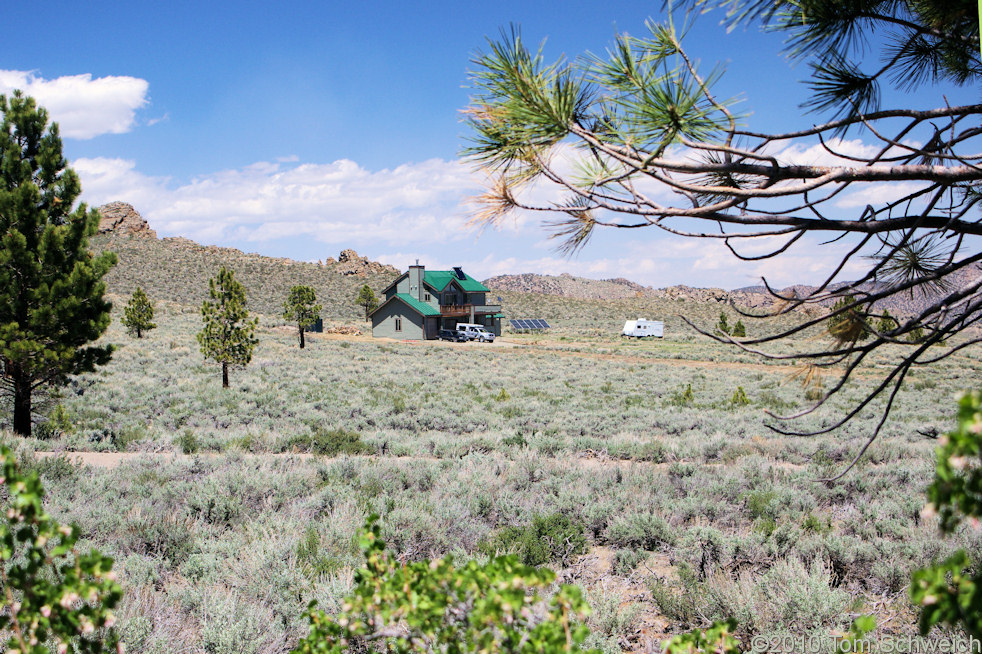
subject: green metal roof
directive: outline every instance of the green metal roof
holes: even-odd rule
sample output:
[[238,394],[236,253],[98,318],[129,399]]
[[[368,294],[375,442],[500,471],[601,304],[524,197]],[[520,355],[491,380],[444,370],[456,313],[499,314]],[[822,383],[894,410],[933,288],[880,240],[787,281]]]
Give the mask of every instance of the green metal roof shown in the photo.
[[424,271],[424,282],[439,291],[443,291],[451,281],[456,281],[465,292],[491,292],[488,288],[475,279],[464,273],[465,280],[458,279],[456,275],[453,271],[430,271]]
[[419,313],[424,316],[440,316],[441,314],[440,310],[429,304],[418,300],[409,294],[402,293],[398,293],[393,296],[393,299],[397,298],[401,300],[406,304]]

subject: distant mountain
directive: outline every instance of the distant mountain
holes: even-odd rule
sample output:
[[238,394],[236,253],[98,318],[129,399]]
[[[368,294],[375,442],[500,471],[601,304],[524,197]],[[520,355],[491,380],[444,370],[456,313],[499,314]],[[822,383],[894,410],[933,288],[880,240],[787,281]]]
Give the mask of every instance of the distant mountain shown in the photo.
[[[875,303],[873,308],[875,312],[886,310],[895,316],[907,316],[916,314],[938,301],[939,296],[937,292],[915,290],[914,293],[906,292],[897,293]],[[977,263],[951,275],[947,278],[950,285],[955,289],[982,274],[982,263]],[[799,285],[794,285],[778,290],[779,294],[786,297],[792,296],[803,297],[815,290],[817,286]],[[764,286],[751,286],[734,290],[733,293],[740,293],[764,295],[769,295]],[[878,292],[885,289],[887,285],[881,284],[869,283],[861,286],[860,290],[867,292]],[[831,290],[842,288],[845,284],[840,283],[830,286]],[[831,305],[835,301],[830,301],[824,304]]]
[[526,273],[515,275],[503,275],[489,278],[483,282],[489,289],[520,293],[532,293],[588,300],[599,299],[649,298],[683,300],[698,302],[712,302],[728,304],[731,300],[744,307],[751,308],[762,308],[771,304],[770,299],[762,293],[737,291],[730,292],[717,288],[704,289],[680,285],[659,289],[641,285],[623,278],[598,280],[573,276],[567,273],[555,276]]

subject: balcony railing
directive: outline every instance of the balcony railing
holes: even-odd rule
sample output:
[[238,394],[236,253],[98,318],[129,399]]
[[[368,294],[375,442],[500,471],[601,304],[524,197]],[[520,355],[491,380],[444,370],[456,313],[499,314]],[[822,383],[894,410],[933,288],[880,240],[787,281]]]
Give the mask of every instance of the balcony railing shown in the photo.
[[446,317],[451,317],[470,316],[472,311],[476,315],[482,315],[492,313],[497,313],[501,311],[501,305],[481,305],[464,304],[460,305],[440,305],[441,316]]

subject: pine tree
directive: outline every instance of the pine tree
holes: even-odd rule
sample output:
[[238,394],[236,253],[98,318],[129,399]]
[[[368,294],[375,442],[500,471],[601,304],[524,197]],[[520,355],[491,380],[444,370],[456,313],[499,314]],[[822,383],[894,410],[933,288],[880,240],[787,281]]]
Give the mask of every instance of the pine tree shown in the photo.
[[838,343],[854,343],[868,339],[871,334],[869,317],[866,312],[864,306],[858,303],[853,295],[845,295],[834,304],[831,314],[827,322],[827,330]]
[[206,359],[212,359],[222,364],[222,374],[223,388],[229,388],[228,371],[230,365],[245,367],[251,360],[253,351],[258,340],[253,336],[259,319],[250,319],[246,305],[245,288],[234,279],[234,271],[228,270],[223,265],[216,278],[209,279],[209,294],[211,301],[204,301],[201,311],[204,327],[197,335],[201,350]]
[[137,338],[142,338],[144,332],[154,329],[157,325],[153,323],[154,313],[154,308],[148,297],[142,288],[138,287],[134,293],[126,307],[124,307],[124,316],[121,322],[125,326],[130,334],[135,334]]
[[728,320],[727,316],[725,312],[721,312],[716,328],[720,332],[724,334],[730,334],[730,328],[728,324]]
[[897,327],[898,325],[896,321],[889,312],[885,308],[878,323],[877,331],[883,333],[891,331]]
[[82,204],[72,209],[82,189],[76,174],[66,163],[56,123],[49,126],[47,112],[33,101],[16,90],[11,97],[0,96],[0,163],[0,370],[0,385],[13,396],[13,431],[28,437],[31,433],[32,395],[41,386],[62,383],[67,375],[89,371],[110,361],[112,345],[90,346],[109,326],[111,304],[105,298],[104,277],[117,259],[109,252],[94,257],[88,248],[88,238],[97,232],[99,215]]
[[746,336],[746,330],[745,326],[739,318],[737,322],[734,326],[732,332],[732,336],[741,338]]
[[369,285],[365,284],[361,289],[356,299],[357,304],[364,307],[365,311],[365,315],[366,323],[369,319],[369,315],[379,304],[379,299]]
[[321,305],[315,304],[316,298],[314,289],[309,286],[299,285],[292,287],[288,298],[284,305],[284,319],[297,323],[300,349],[305,349],[305,329],[316,322],[320,317]]

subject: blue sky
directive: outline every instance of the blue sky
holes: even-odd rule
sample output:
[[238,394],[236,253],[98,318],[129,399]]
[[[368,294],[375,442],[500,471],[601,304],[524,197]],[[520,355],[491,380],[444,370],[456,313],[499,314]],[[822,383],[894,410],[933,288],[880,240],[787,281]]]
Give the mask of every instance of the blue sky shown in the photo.
[[[21,87],[39,98],[62,128],[66,154],[83,179],[83,199],[95,206],[115,199],[132,203],[161,236],[184,236],[202,242],[304,260],[324,259],[347,247],[403,269],[416,258],[431,268],[460,265],[477,278],[506,273],[569,273],[598,278],[623,277],[657,287],[678,284],[731,288],[755,283],[763,273],[776,285],[817,281],[836,253],[805,246],[778,261],[741,265],[717,246],[643,230],[603,231],[572,260],[556,253],[538,219],[522,218],[500,230],[468,228],[468,198],[481,191],[478,179],[457,157],[467,131],[459,115],[468,102],[467,73],[471,56],[502,28],[517,23],[531,44],[547,38],[546,57],[604,51],[618,31],[643,34],[645,18],[660,18],[660,2],[456,2],[297,3],[175,2],[13,2],[4,9],[5,34],[0,43],[0,93]],[[776,130],[800,125],[806,66],[792,67],[780,53],[780,36],[743,28],[727,34],[715,13],[699,18],[686,41],[691,52],[705,63],[727,63],[721,94],[744,97],[742,109],[753,112],[750,124]]]

